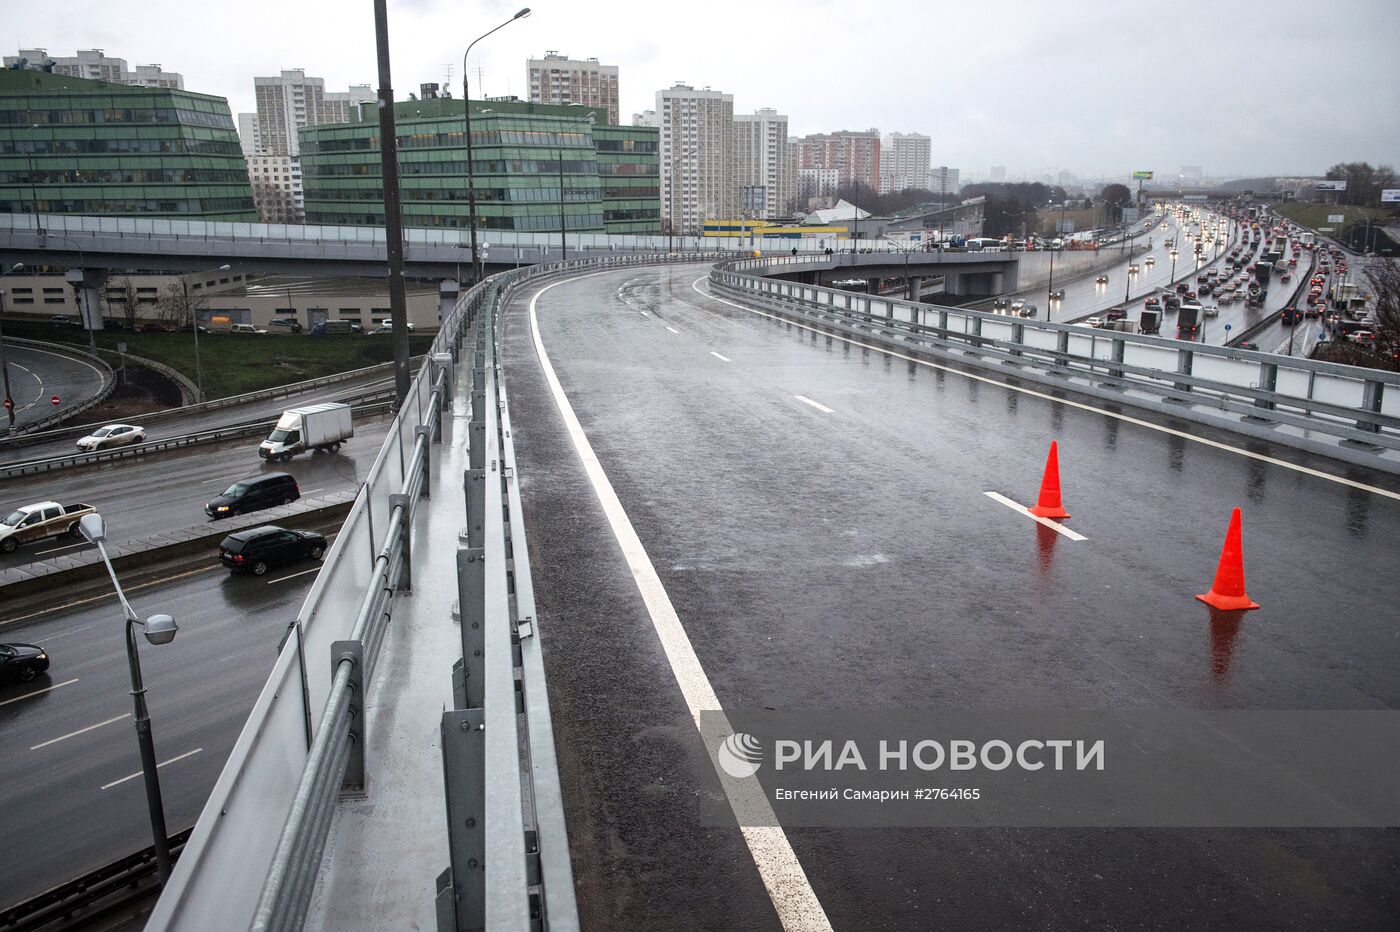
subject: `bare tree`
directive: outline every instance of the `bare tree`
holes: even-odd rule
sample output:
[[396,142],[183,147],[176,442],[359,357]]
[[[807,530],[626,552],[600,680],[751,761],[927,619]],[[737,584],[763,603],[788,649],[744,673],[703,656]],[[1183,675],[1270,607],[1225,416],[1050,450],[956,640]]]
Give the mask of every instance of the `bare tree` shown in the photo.
[[105,290],[108,315],[114,317],[119,317],[125,320],[129,330],[135,331],[136,327],[138,296],[136,287],[129,277],[124,276],[117,281],[115,289],[109,287]]
[[1373,260],[1364,272],[1374,294],[1377,350],[1383,354],[1393,356],[1400,351],[1400,265],[1393,259]]
[[203,310],[208,303],[202,294],[187,294],[181,282],[176,281],[166,286],[156,303],[156,312],[159,320],[167,326],[177,330],[189,329],[197,314]]

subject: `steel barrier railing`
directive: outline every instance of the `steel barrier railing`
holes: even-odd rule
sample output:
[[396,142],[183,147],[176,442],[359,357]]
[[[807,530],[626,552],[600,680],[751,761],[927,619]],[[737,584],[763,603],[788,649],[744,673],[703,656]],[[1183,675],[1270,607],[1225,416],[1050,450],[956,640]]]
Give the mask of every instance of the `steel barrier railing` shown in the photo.
[[[715,290],[830,328],[839,328],[907,350],[923,348],[956,355],[961,362],[997,366],[1002,372],[1015,365],[1026,377],[1053,376],[1057,384],[1072,389],[1071,379],[1090,380],[1092,391],[1132,403],[1131,391],[1147,392],[1161,400],[1183,403],[1171,409],[1177,416],[1192,417],[1193,406],[1239,415],[1239,423],[1216,419],[1220,426],[1246,428],[1253,435],[1272,429],[1277,441],[1396,471],[1396,460],[1376,455],[1400,450],[1400,374],[1321,361],[1066,324],[1057,324],[829,289],[745,273],[780,270],[792,260],[780,258],[722,263],[711,272],[710,281]],[[1323,444],[1309,434],[1326,435],[1348,445]]]
[[[441,417],[459,365],[472,364],[467,489],[468,536],[458,556],[458,586],[464,650],[454,669],[453,706],[442,718],[450,865],[439,880],[438,914],[441,928],[570,929],[578,924],[553,737],[499,355],[498,313],[513,288],[545,276],[687,261],[696,257],[620,256],[522,268],[487,279],[462,296],[439,333],[295,621],[148,925],[149,929],[205,929],[214,915],[222,928],[298,929],[305,920],[340,791],[365,785],[362,702],[398,593],[412,584],[411,530],[420,497],[427,493]],[[491,724],[484,732],[460,723]],[[473,341],[463,360],[463,337]],[[463,812],[477,812],[470,827]]]

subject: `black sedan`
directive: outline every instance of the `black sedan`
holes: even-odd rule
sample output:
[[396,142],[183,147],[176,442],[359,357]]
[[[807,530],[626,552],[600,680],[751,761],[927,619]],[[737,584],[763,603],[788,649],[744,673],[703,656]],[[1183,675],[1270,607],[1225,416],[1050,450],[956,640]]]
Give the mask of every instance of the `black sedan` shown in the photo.
[[21,643],[0,644],[0,682],[12,682],[27,683],[48,670],[50,661],[45,651],[39,646]]
[[274,526],[264,526],[235,532],[224,539],[220,544],[219,561],[235,573],[246,572],[261,576],[274,566],[305,560],[319,560],[327,548],[326,538],[318,532],[301,530],[289,530]]

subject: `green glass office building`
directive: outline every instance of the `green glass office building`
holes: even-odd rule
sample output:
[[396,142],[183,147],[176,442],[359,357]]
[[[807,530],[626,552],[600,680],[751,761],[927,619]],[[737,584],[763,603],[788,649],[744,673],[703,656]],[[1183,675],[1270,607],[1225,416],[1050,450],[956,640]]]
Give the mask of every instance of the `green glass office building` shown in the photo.
[[0,209],[7,212],[216,220],[257,221],[247,169],[226,99],[174,89],[137,87],[26,70],[0,70]]
[[[559,231],[562,199],[564,226],[568,232],[656,233],[660,231],[658,132],[655,128],[594,126],[586,119],[593,109],[506,101],[472,101],[473,174],[480,230],[546,233]],[[439,98],[395,104],[403,222],[409,228],[468,228],[469,220],[463,102],[455,99]],[[381,226],[384,222],[377,113],[365,106],[356,122],[308,127],[299,131],[307,223]]]

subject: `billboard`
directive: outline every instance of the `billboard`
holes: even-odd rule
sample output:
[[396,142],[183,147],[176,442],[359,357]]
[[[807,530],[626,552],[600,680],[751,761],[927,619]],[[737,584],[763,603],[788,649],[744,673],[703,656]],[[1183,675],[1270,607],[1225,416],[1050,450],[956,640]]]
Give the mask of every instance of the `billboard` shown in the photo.
[[1135,180],[1153,180],[1153,171],[1134,171],[1131,177]]
[[1339,224],[1345,222],[1345,215],[1328,215],[1327,220],[1328,223]]
[[1400,189],[1383,189],[1381,193],[1381,203],[1396,203],[1400,202]]
[[1341,181],[1328,180],[1316,182],[1315,190],[1320,191],[1343,191],[1347,190],[1347,182],[1343,180]]

